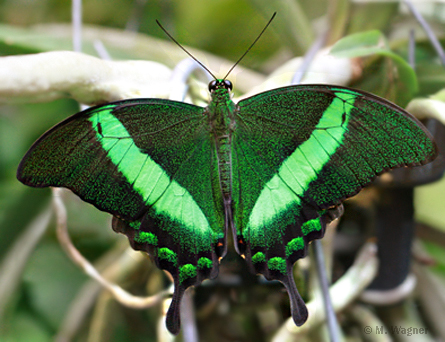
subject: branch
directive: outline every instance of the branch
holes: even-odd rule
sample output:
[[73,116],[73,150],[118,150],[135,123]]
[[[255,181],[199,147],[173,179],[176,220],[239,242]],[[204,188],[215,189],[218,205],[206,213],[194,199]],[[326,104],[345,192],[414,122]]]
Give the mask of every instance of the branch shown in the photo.
[[[357,296],[367,287],[374,278],[378,269],[378,263],[376,253],[376,245],[367,242],[358,254],[354,263],[340,279],[330,287],[330,293],[335,311],[338,312],[342,310],[347,306],[354,301]],[[296,340],[300,338],[323,323],[326,318],[323,306],[323,302],[320,295],[313,298],[307,305],[309,316],[307,321],[302,327],[297,327],[291,317],[286,321],[272,339],[273,342],[278,341],[283,342]]]
[[[119,286],[106,280],[91,263],[82,256],[72,243],[67,230],[67,216],[66,209],[61,198],[61,189],[57,188],[52,188],[53,192],[53,202],[56,214],[57,222],[57,236],[63,248],[72,261],[80,267],[89,276],[97,281],[105,288],[110,291],[116,300],[122,304],[129,307],[142,309],[153,306],[160,302],[170,291],[163,291],[154,296],[144,297],[133,296]],[[133,262],[135,257],[144,257],[141,253],[131,254],[130,257],[128,253],[126,256]]]
[[127,98],[152,97],[158,98],[167,97],[170,92],[170,82],[171,70],[162,64],[150,61],[112,61],[104,60],[84,54],[67,51],[56,51],[27,55],[0,57],[0,102],[11,103],[44,102],[66,97],[70,97],[81,103],[91,105],[115,101]]

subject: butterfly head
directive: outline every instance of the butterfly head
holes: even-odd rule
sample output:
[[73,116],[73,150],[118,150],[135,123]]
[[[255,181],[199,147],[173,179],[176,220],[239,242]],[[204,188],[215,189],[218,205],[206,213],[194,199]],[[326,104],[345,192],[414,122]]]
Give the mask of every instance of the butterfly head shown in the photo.
[[233,87],[232,83],[228,80],[224,79],[215,79],[210,82],[208,88],[209,86],[209,91],[212,93],[217,90],[221,89],[225,89],[229,92],[231,91]]

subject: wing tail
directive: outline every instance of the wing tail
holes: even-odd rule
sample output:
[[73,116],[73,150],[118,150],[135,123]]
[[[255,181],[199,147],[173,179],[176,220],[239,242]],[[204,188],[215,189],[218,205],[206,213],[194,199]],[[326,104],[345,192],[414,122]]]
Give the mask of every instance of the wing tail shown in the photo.
[[308,317],[308,311],[304,301],[303,300],[296,287],[295,282],[293,276],[292,268],[292,264],[289,264],[286,276],[282,277],[280,280],[284,285],[288,293],[290,301],[291,309],[291,314],[294,321],[297,326],[303,325],[306,321]]
[[167,328],[173,335],[177,335],[179,333],[181,324],[180,317],[180,308],[183,296],[185,292],[186,287],[175,282],[174,292],[170,306],[167,313],[166,320],[166,324]]

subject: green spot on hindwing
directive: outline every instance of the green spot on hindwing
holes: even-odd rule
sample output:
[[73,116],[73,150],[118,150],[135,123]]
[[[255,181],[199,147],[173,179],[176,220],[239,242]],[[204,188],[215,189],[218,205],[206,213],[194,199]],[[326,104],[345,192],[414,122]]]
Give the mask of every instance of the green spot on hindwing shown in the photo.
[[252,263],[257,263],[264,262],[266,261],[266,257],[265,257],[264,253],[260,252],[255,253],[252,257]]
[[151,245],[157,246],[158,242],[158,238],[152,233],[150,232],[146,232],[140,231],[139,234],[136,234],[135,239],[136,242],[141,243],[147,243]]
[[131,229],[139,230],[140,228],[141,222],[139,221],[130,221],[132,222],[128,222],[129,227],[133,228]]
[[321,224],[320,219],[318,218],[317,218],[304,222],[301,228],[302,233],[306,236],[311,233],[315,231],[320,231],[322,227]]
[[187,279],[196,277],[197,273],[197,267],[191,264],[185,264],[179,268],[179,283],[181,283]]
[[168,248],[164,247],[158,250],[158,258],[162,260],[165,260],[171,262],[175,267],[177,264],[177,254],[173,251]]
[[278,271],[283,274],[285,274],[287,273],[286,262],[284,258],[278,257],[272,257],[268,262],[268,268],[271,270]]
[[198,260],[197,265],[198,269],[206,269],[204,268],[211,269],[213,267],[213,263],[211,259],[204,257],[202,257]]
[[302,237],[298,237],[293,239],[286,245],[286,256],[288,257],[293,254],[292,253],[303,250],[304,248],[304,240]]

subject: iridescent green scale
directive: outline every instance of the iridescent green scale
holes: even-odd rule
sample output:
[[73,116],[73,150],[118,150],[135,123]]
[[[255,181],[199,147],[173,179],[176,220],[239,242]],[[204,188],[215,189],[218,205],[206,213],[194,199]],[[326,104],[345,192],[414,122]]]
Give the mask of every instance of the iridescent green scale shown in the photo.
[[419,121],[394,104],[368,93],[336,86],[318,85],[291,86],[270,91],[233,103],[230,96],[231,84],[226,80],[214,80],[210,86],[212,100],[207,108],[161,99],[133,99],[95,107],[76,114],[46,132],[28,151],[18,169],[18,180],[33,187],[57,186],[69,188],[84,200],[113,215],[113,229],[127,236],[133,248],[148,252],[159,266],[173,275],[175,287],[172,303],[167,316],[167,327],[174,335],[180,330],[179,311],[181,299],[186,288],[217,276],[219,263],[226,252],[228,230],[233,232],[236,250],[242,255],[253,272],[262,274],[268,279],[278,279],[285,285],[291,300],[291,313],[296,324],[301,325],[307,320],[307,310],[295,286],[291,269],[296,260],[305,256],[310,240],[322,238],[327,224],[336,216],[335,209],[343,200],[356,194],[379,174],[396,167],[422,165],[433,160],[438,151],[430,134]]

